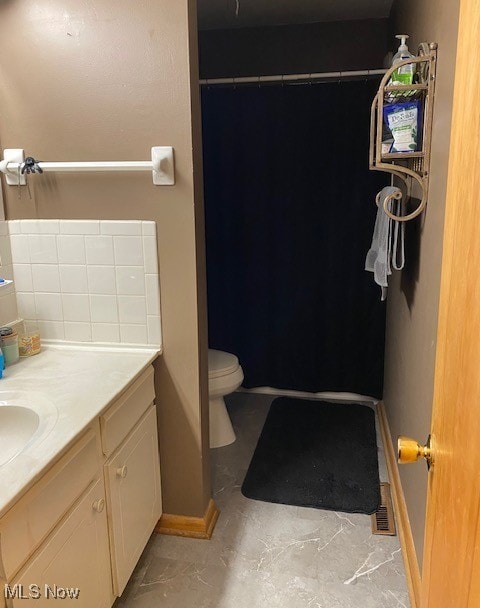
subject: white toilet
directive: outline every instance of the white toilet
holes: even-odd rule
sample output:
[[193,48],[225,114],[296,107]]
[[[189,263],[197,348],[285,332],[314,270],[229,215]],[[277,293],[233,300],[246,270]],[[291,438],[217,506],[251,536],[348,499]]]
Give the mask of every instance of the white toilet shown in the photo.
[[209,348],[208,355],[209,393],[210,421],[210,447],[215,448],[225,446],[234,442],[236,438],[224,400],[224,396],[234,392],[241,384],[244,378],[244,374],[237,357],[233,354]]

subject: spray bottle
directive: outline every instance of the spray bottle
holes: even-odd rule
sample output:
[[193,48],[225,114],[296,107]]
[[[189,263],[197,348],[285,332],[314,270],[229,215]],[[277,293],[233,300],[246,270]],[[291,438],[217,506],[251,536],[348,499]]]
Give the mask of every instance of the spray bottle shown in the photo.
[[[397,85],[405,85],[412,84],[415,71],[415,64],[407,64],[401,66],[393,72],[390,84]],[[409,51],[406,41],[410,37],[404,34],[396,35],[396,36],[401,42],[397,53],[393,56],[392,67],[401,61],[415,57]]]

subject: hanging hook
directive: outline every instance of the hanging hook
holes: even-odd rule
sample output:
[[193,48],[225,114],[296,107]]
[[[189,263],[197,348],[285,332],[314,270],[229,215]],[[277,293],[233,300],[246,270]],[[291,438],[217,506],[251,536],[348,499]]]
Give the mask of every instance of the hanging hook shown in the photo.
[[390,199],[386,197],[383,204],[383,207],[386,214],[390,218],[400,222],[405,222],[415,218],[423,212],[427,204],[426,187],[421,177],[406,167],[402,167],[402,171],[407,175],[403,175],[386,167],[385,165],[381,165],[382,168],[376,165],[375,169],[390,172],[403,180],[407,187],[407,201],[410,197],[411,186],[408,181],[408,176],[416,180],[420,185],[422,192],[422,198],[417,208],[410,213],[404,216],[398,216],[391,212],[388,207],[388,203]]
[[21,165],[21,175],[28,174],[33,173],[33,174],[37,172],[41,174],[43,173],[43,169],[39,166],[39,162],[42,162],[36,160],[32,157],[26,157],[24,161]]

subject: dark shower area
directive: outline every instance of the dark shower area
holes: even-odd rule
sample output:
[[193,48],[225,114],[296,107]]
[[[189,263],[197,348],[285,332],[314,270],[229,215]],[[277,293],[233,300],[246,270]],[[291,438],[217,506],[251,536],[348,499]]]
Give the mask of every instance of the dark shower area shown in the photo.
[[380,291],[364,268],[365,256],[370,245],[376,212],[375,195],[386,184],[384,175],[368,170],[369,121],[370,106],[378,85],[378,79],[274,85],[204,86],[202,92],[209,332],[209,347],[237,354],[244,370],[246,388],[265,386],[311,392],[344,391],[382,397],[385,314],[385,303],[380,302]]

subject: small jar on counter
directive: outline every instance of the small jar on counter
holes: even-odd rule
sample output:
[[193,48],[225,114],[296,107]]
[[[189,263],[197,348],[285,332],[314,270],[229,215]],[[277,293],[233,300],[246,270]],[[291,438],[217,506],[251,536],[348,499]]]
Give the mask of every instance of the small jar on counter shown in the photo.
[[18,335],[16,331],[9,327],[0,327],[0,344],[3,354],[6,366],[15,363],[19,360],[19,354]]
[[40,334],[38,329],[36,325],[25,322],[25,331],[19,335],[19,353],[20,357],[28,357],[39,353],[41,349]]

